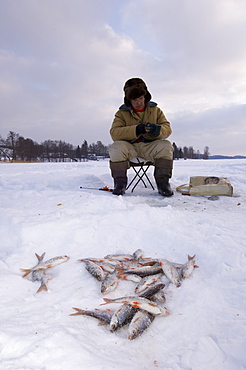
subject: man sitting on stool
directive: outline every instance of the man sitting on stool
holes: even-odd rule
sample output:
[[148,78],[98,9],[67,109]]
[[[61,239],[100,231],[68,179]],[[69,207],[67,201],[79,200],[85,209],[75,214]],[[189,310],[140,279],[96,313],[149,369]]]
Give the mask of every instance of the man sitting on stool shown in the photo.
[[111,137],[114,142],[109,149],[111,174],[114,180],[114,187],[113,194],[118,195],[124,195],[127,184],[127,171],[130,167],[129,161],[136,157],[140,157],[153,163],[155,167],[154,176],[157,186],[159,194],[165,197],[171,197],[173,193],[168,180],[172,177],[173,159],[173,145],[165,138],[169,137],[172,131],[170,125],[161,109],[155,103],[151,101],[151,96],[144,81],[139,78],[132,78],[125,82],[124,89],[125,95],[123,104],[116,113],[110,131]]

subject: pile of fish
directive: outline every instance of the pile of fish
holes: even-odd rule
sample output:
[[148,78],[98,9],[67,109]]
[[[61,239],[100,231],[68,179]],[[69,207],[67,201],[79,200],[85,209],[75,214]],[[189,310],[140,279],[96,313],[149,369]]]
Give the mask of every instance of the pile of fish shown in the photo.
[[28,276],[31,281],[36,282],[36,281],[42,283],[36,293],[38,293],[42,291],[42,290],[46,291],[48,290],[47,285],[46,285],[48,281],[52,279],[52,275],[46,273],[47,270],[67,261],[71,258],[67,256],[66,255],[62,256],[55,257],[45,261],[43,261],[44,259],[45,253],[43,253],[40,257],[36,252],[35,254],[38,260],[38,263],[33,267],[29,269],[22,269],[20,270],[24,272],[23,278]]
[[87,270],[92,275],[101,283],[101,293],[106,294],[116,289],[121,280],[130,280],[136,283],[134,294],[127,296],[114,299],[104,298],[104,305],[111,303],[117,303],[122,305],[115,311],[107,309],[101,309],[85,310],[78,308],[73,308],[76,312],[70,316],[83,315],[90,316],[99,319],[101,324],[109,324],[110,331],[113,332],[124,325],[129,324],[128,333],[128,339],[132,340],[137,337],[145,331],[157,316],[167,316],[171,313],[164,305],[166,300],[164,290],[165,285],[162,281],[163,278],[169,283],[173,283],[176,287],[180,287],[182,280],[188,278],[192,273],[195,267],[195,255],[192,257],[188,256],[188,260],[185,264],[173,263],[165,259],[144,258],[142,250],[138,249],[132,254],[111,254],[106,256],[102,259],[94,258],[86,258],[78,260],[84,263]]

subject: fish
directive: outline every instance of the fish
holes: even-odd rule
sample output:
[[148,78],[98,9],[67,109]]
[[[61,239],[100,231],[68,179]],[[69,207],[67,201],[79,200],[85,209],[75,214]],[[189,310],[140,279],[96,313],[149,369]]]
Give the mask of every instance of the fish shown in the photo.
[[34,271],[40,276],[38,276],[37,281],[40,281],[41,284],[39,288],[36,292],[37,293],[41,292],[42,291],[48,291],[47,285],[46,285],[48,281],[52,279],[52,277],[51,275],[47,275],[45,272],[45,270],[36,270],[38,271]]
[[106,259],[111,259],[119,261],[127,261],[134,260],[134,259],[133,255],[127,254],[109,254],[104,257]]
[[[38,293],[42,291],[42,290],[47,291],[48,289],[46,283],[53,277],[50,275],[46,275],[46,269],[40,269],[42,270],[36,269],[32,271],[31,271],[29,279],[30,280],[33,282],[40,282],[41,284],[39,288],[36,293]],[[40,257],[36,252],[35,254],[38,260],[38,261],[37,265],[41,265],[43,262],[45,254],[45,251]],[[26,277],[28,275],[27,273]]]
[[111,319],[110,324],[110,331],[113,332],[120,327],[130,322],[137,310],[137,309],[131,306],[130,304],[124,303],[124,304],[120,306],[118,310],[115,311]]
[[110,273],[114,271],[115,269],[115,265],[113,265],[109,263],[103,262],[104,263],[99,263],[99,265],[105,272]]
[[69,316],[73,316],[82,315],[93,317],[98,319],[103,323],[110,324],[111,320],[112,317],[114,312],[113,311],[108,309],[104,310],[97,309],[91,310],[85,310],[78,308],[73,308],[73,309],[78,312],[70,314]]
[[65,255],[63,256],[55,257],[48,260],[40,263],[40,261],[33,267],[29,269],[19,269],[24,272],[23,278],[25,277],[32,272],[37,270],[48,269],[56,266],[60,264],[69,260],[71,258]]
[[144,253],[141,249],[137,249],[133,254],[133,259],[138,260],[140,257],[141,259]]
[[74,308],[76,312],[70,316],[81,315],[85,315],[94,317],[100,320],[100,323],[109,324],[109,331],[113,332],[125,325],[129,325],[127,338],[133,340],[142,334],[151,324],[156,316],[169,316],[171,313],[165,305],[166,299],[164,290],[165,286],[164,282],[169,285],[169,281],[177,287],[181,285],[182,279],[188,278],[196,267],[195,262],[195,254],[192,258],[189,254],[187,263],[178,263],[163,259],[147,257],[143,257],[143,251],[138,249],[132,254],[109,254],[102,258],[86,258],[78,260],[85,263],[86,269],[101,281],[101,293],[105,294],[115,290],[121,280],[130,280],[136,283],[134,293],[131,295],[111,299],[105,297],[100,305],[101,306],[113,303],[119,304],[115,311],[99,309],[85,310]]
[[117,286],[119,281],[118,274],[117,270],[114,270],[114,271],[108,274],[102,282],[101,287],[101,293],[106,294],[116,289]]
[[148,312],[139,310],[139,311],[136,312],[133,318],[130,323],[128,330],[128,339],[131,340],[135,339],[136,338],[140,335],[148,328],[155,318],[156,317]]
[[176,285],[176,287],[180,287],[181,283],[181,279],[177,269],[173,264],[168,261],[164,259],[163,259],[161,260],[160,261],[160,265],[163,271],[163,272],[166,276],[171,282],[172,283]]
[[118,277],[123,280],[132,281],[138,283],[143,279],[139,276],[134,274],[125,274],[122,272],[123,273],[119,273]]
[[118,265],[119,262],[118,261],[114,259],[96,258],[86,258],[82,259],[77,260],[81,262],[87,261],[91,261],[100,264],[98,265],[102,264],[107,263],[105,264],[110,264],[114,266]]
[[[44,270],[35,270],[33,272],[32,270],[31,276],[31,280],[34,281],[40,281],[42,273],[41,275],[40,273],[40,278],[38,272],[40,271],[40,272]],[[43,262],[45,254],[45,251],[40,257],[36,252],[35,254],[38,260],[38,264],[36,265],[40,265]]]
[[99,281],[103,281],[107,275],[107,273],[96,263],[89,260],[84,260],[85,264],[85,267],[89,273],[93,276]]
[[142,266],[140,267],[135,267],[124,270],[124,274],[135,274],[140,276],[143,277],[151,275],[160,274],[158,273],[163,273],[163,270],[161,266]]
[[170,314],[170,311],[165,307],[159,305],[154,302],[152,302],[148,299],[136,296],[128,296],[126,297],[122,297],[114,299],[112,299],[104,298],[105,303],[101,304],[101,305],[111,303],[127,303],[131,305],[131,306],[139,309],[144,310],[155,315],[162,316],[166,316]]
[[[31,279],[33,282],[37,281],[41,283],[40,287],[39,288],[36,293],[38,293],[44,290],[44,291],[48,291],[47,285],[46,285],[48,281],[52,279],[52,276],[50,275],[46,275],[46,270],[44,269],[40,270],[36,270],[32,271],[31,275]],[[35,254],[38,260],[38,264],[41,264],[43,261],[45,255],[45,251],[40,257],[36,252]]]
[[[160,305],[162,305],[166,302],[166,298],[164,292],[161,290],[160,290],[153,295],[150,296],[152,297],[149,297],[150,300]],[[145,296],[143,297],[149,298],[147,297],[144,294],[140,296]],[[152,288],[153,290],[153,287]]]
[[163,273],[160,274],[152,275],[146,277],[142,279],[138,285],[137,285],[135,289],[135,293],[138,294],[142,292],[146,289],[155,284],[163,275]]
[[155,283],[155,284],[149,287],[139,294],[139,297],[141,297],[149,299],[151,298],[151,301],[153,296],[154,296],[162,290],[165,286],[165,284],[163,283]]
[[184,279],[190,277],[190,276],[192,273],[194,269],[194,268],[198,268],[197,264],[196,266],[195,263],[195,259],[194,261],[195,255],[192,257],[188,255],[188,262],[185,264],[183,266],[181,270],[181,274]]

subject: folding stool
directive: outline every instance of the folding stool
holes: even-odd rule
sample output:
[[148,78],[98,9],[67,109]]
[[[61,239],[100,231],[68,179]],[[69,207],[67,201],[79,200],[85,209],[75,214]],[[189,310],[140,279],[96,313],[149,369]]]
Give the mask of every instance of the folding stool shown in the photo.
[[149,167],[155,165],[150,161],[146,161],[145,159],[138,157],[137,157],[130,161],[130,167],[134,169],[135,174],[133,178],[128,185],[126,189],[126,190],[130,188],[131,185],[133,185],[131,192],[133,192],[136,187],[139,183],[141,181],[145,187],[146,188],[147,188],[146,181],[147,179],[147,181],[153,190],[155,190],[155,189],[148,176],[147,172],[149,168]]

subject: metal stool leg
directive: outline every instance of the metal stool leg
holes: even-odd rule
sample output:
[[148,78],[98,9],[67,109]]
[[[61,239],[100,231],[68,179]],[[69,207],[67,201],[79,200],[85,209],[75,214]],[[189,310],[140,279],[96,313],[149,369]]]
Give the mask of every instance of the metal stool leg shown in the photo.
[[[149,184],[154,191],[155,189],[148,176],[147,172],[152,163],[141,163],[137,157],[138,163],[136,164],[131,164],[131,166],[133,169],[135,173],[135,175],[134,177],[129,184],[126,189],[130,189],[129,188],[134,182],[137,178],[137,180],[132,189],[131,192],[133,192],[136,187],[139,183],[141,180],[146,189],[147,187],[147,186],[144,180],[144,178],[146,178]],[[139,167],[139,169],[137,171],[135,167]],[[144,168],[145,167],[147,168]]]
[[[147,186],[143,179],[144,174],[144,170],[142,166],[141,165],[138,171],[135,168],[134,166],[133,168],[136,174],[134,178],[134,179],[138,177],[138,179],[132,189],[131,192],[133,192],[136,187],[139,183],[141,180],[142,182],[146,189],[147,187]],[[141,171],[143,172],[141,175]]]

